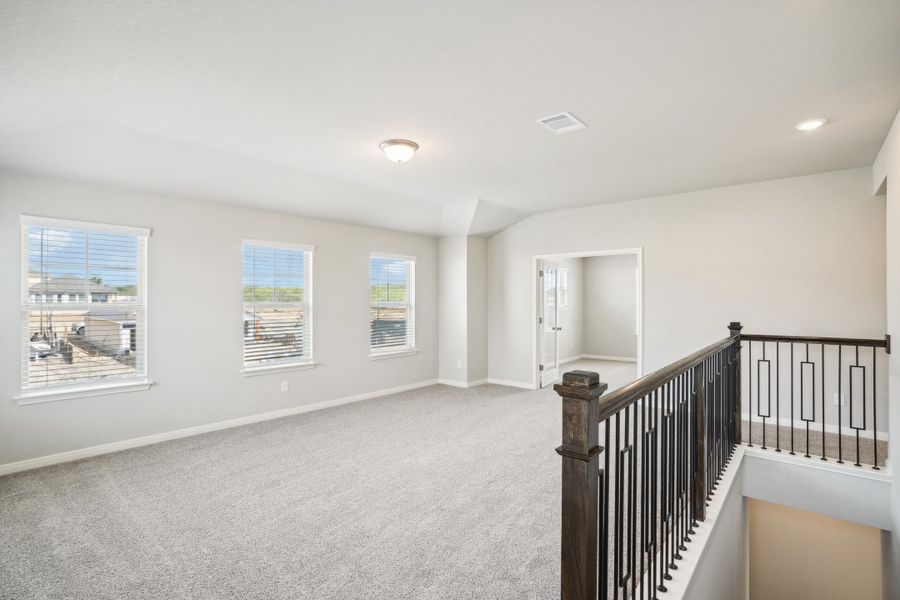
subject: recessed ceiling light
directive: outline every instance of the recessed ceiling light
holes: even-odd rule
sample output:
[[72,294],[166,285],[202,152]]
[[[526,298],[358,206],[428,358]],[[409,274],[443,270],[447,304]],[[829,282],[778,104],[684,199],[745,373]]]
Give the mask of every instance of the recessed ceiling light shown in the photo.
[[803,121],[795,125],[795,129],[802,131],[811,131],[819,128],[828,122],[828,119],[822,118],[816,118]]
[[405,162],[411,159],[416,151],[419,147],[417,143],[409,140],[399,139],[392,139],[381,142],[379,146],[389,160],[396,162]]

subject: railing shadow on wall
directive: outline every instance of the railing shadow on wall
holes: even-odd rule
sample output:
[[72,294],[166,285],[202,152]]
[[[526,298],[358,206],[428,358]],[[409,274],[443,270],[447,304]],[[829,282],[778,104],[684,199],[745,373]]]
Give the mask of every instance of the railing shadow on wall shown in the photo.
[[[890,353],[890,337],[880,340],[742,334],[740,323],[731,323],[727,337],[607,395],[597,373],[576,370],[565,374],[555,388],[563,402],[563,444],[556,450],[562,457],[561,596],[563,600],[656,598],[673,576],[698,522],[705,520],[707,505],[737,445],[746,439],[747,444],[843,462],[845,458],[860,466],[870,458],[874,469],[886,454],[877,429],[879,415],[884,423],[884,408],[879,409],[878,348]],[[834,392],[837,404],[829,412],[826,400]],[[836,369],[831,375],[825,375],[828,364]]]

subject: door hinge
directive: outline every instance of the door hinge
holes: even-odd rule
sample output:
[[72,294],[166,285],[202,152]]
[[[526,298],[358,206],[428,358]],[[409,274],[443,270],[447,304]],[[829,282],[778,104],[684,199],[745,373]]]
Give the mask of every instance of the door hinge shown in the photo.
[[544,276],[544,271],[542,270],[539,271],[539,276],[542,277]]
[[544,365],[540,364],[542,365],[539,365],[539,371],[543,371],[544,369]]
[[538,322],[540,323],[538,324],[543,324],[543,317],[539,317]]

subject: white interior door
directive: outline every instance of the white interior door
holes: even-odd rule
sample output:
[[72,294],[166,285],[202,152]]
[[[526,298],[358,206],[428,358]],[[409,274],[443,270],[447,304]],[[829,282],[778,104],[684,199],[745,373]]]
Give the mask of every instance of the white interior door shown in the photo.
[[539,275],[541,296],[539,321],[540,359],[539,370],[541,387],[545,387],[559,381],[559,333],[561,329],[559,321],[559,263],[547,260],[541,260],[539,266],[540,270]]

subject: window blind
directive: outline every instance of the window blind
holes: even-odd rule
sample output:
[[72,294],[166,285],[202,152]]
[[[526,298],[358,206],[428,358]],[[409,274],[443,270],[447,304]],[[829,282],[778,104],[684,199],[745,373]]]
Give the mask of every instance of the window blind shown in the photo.
[[312,248],[270,243],[245,241],[243,247],[243,312],[244,366],[248,367],[307,362],[312,361],[311,270],[312,262]]
[[23,217],[22,231],[23,259],[22,303],[22,336],[23,352],[21,385],[23,390],[88,386],[100,382],[110,382],[146,378],[145,307],[144,277],[147,235],[118,231],[107,225],[73,224]]
[[370,258],[370,348],[373,355],[415,349],[415,259],[373,254]]

